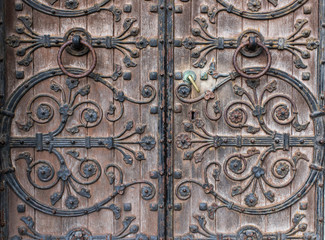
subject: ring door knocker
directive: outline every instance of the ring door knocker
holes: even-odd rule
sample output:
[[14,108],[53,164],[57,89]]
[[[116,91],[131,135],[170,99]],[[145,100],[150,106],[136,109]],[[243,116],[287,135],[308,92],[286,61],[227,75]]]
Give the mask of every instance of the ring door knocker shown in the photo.
[[[96,53],[94,49],[91,44],[86,41],[82,40],[80,36],[76,35],[77,36],[74,36],[72,40],[70,40],[63,44],[59,50],[57,59],[58,63],[59,66],[63,73],[72,78],[82,78],[87,76],[95,69],[97,62],[97,58]],[[79,74],[73,74],[67,71],[62,62],[62,56],[63,52],[69,45],[73,45],[75,49],[81,49],[82,45],[86,46],[90,51],[92,55],[92,63],[90,69],[83,73],[78,75]]]
[[[271,55],[269,49],[259,40],[255,38],[257,37],[249,37],[249,40],[239,45],[235,52],[233,56],[233,63],[234,67],[238,74],[239,74],[243,77],[247,78],[248,79],[254,79],[259,78],[262,76],[270,69],[271,65]],[[240,51],[245,48],[246,47],[249,49],[257,49],[257,47],[259,47],[265,51],[267,56],[267,64],[263,71],[257,74],[247,74],[239,68],[237,61],[237,57]]]

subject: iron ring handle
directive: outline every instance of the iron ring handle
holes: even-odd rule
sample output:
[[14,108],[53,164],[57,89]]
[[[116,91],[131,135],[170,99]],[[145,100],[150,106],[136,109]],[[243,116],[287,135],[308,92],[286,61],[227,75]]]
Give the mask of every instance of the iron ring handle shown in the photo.
[[249,45],[251,43],[248,41],[246,42],[241,44],[236,50],[233,56],[233,64],[237,73],[244,77],[248,79],[254,79],[258,78],[262,76],[270,69],[271,65],[271,55],[269,50],[265,45],[258,41],[255,43],[262,48],[263,48],[267,55],[267,65],[263,71],[259,73],[254,75],[245,73],[238,67],[237,62],[237,56],[241,49]]
[[79,42],[87,47],[88,47],[91,52],[93,60],[93,62],[89,70],[79,75],[68,72],[62,63],[62,55],[65,48],[71,44],[73,44],[73,40],[70,40],[63,44],[59,50],[57,59],[58,63],[59,66],[63,73],[64,73],[70,77],[73,78],[82,78],[87,76],[93,71],[96,66],[97,62],[97,58],[96,53],[93,47],[86,41],[82,40]]

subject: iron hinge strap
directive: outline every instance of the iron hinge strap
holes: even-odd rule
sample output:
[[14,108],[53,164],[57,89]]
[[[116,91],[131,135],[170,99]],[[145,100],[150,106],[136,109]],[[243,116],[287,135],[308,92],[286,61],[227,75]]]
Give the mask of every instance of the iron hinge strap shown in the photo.
[[311,164],[310,167],[312,169],[318,171],[324,171],[324,167],[323,167],[319,165],[314,163],[315,164]]
[[2,115],[13,118],[15,115],[16,114],[12,112],[7,110],[1,109],[0,110],[0,115]]
[[316,118],[325,116],[325,112],[323,111],[317,111],[310,114],[311,119],[312,118]]

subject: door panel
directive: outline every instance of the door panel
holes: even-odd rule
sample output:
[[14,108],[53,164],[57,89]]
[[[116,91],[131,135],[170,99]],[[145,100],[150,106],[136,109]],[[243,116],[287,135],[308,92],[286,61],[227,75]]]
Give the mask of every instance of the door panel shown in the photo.
[[[268,14],[260,15],[263,11],[271,13],[290,5],[293,1],[281,1],[275,8],[270,1],[227,1],[234,6],[229,11],[229,6],[224,8],[213,1],[192,1],[181,3],[176,3],[183,7],[183,14],[174,14],[176,46],[174,58],[175,70],[179,81],[175,81],[174,94],[175,108],[182,109],[174,114],[174,164],[175,172],[181,172],[181,178],[174,180],[174,193],[175,204],[182,204],[182,211],[175,212],[174,223],[174,235],[180,238],[247,239],[301,239],[316,236],[322,225],[317,220],[322,214],[322,202],[315,201],[321,189],[315,182],[321,178],[313,166],[322,164],[323,148],[317,140],[324,134],[316,129],[323,128],[323,121],[312,117],[314,112],[318,109],[316,96],[318,91],[317,64],[317,50],[307,44],[318,45],[318,6],[311,7],[309,2],[294,12],[287,11],[283,16],[275,19],[269,19]],[[269,49],[272,59],[270,70],[262,77],[247,79],[234,71],[233,58],[235,50],[251,36],[256,36]],[[262,71],[267,64],[267,54],[258,50],[249,52],[247,48],[236,60],[240,69],[245,69],[252,75]],[[185,81],[189,70],[193,71],[200,92],[196,91],[193,85]],[[312,98],[316,108],[310,108],[313,104],[307,100]],[[249,11],[239,15],[235,11]],[[183,22],[192,23],[184,26]]]
[[[152,2],[105,1],[102,11],[84,14],[87,9],[93,9],[101,1],[22,1],[12,2],[6,1],[6,21],[7,63],[6,112],[15,114],[3,118],[2,134],[8,134],[8,142],[3,152],[6,168],[13,167],[16,171],[8,176],[7,182],[11,186],[9,208],[9,237],[18,236],[25,238],[49,235],[56,237],[77,238],[78,234],[85,238],[92,235],[104,240],[108,237],[123,238],[132,235],[140,238],[158,236],[158,179],[163,177],[156,173],[161,160],[158,121],[161,117],[161,110],[157,110],[158,100],[158,63],[160,51],[157,46],[158,29],[158,15]],[[69,77],[63,74],[57,63],[58,51],[67,40],[72,40],[77,34],[93,45],[97,58],[97,63],[93,72],[87,77],[81,78]],[[85,69],[89,69],[94,61],[91,53],[84,45],[78,49],[68,46],[63,51],[61,59],[63,67],[72,73],[79,75]],[[75,11],[82,11],[81,17],[76,17]],[[45,6],[52,10],[48,12],[41,10]],[[66,17],[66,11],[70,12],[71,17]]]
[[324,1],[298,0],[227,0],[86,0],[18,0],[1,2],[3,9],[1,27],[4,43],[1,50],[6,52],[0,63],[2,100],[1,111],[1,207],[0,218],[2,239],[215,239],[239,240],[244,239],[323,239],[324,203],[323,180],[324,138],[324,50],[322,37],[324,33]]

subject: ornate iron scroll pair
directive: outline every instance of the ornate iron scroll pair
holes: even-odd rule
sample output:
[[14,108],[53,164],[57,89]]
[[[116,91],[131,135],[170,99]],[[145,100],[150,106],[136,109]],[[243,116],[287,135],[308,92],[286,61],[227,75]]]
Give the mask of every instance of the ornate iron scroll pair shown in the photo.
[[[276,92],[277,80],[269,81],[259,92],[260,80],[246,80],[247,85],[253,92],[252,96],[246,89],[235,84],[233,85],[234,93],[239,97],[245,96],[247,100],[237,100],[231,101],[224,108],[217,99],[212,107],[208,102],[213,100],[227,83],[238,78],[240,74],[232,73],[218,82],[214,88],[195,99],[188,99],[188,95],[182,97],[182,83],[176,92],[178,99],[187,104],[191,104],[201,101],[206,102],[205,113],[210,120],[219,121],[223,117],[229,129],[246,129],[247,133],[252,135],[224,136],[216,135],[206,130],[204,120],[196,118],[191,122],[184,122],[184,133],[180,133],[176,139],[176,146],[184,151],[184,160],[190,160],[194,159],[196,163],[203,162],[206,151],[212,148],[217,149],[223,147],[237,148],[248,147],[247,152],[238,152],[216,162],[209,163],[204,172],[203,183],[190,179],[182,181],[176,188],[176,193],[179,198],[184,200],[190,197],[190,189],[186,184],[193,183],[201,187],[206,194],[210,194],[226,206],[231,206],[231,210],[252,214],[268,214],[282,210],[298,201],[308,192],[318,178],[323,165],[324,153],[323,122],[320,116],[317,102],[310,91],[300,81],[277,69],[270,69],[267,73],[268,77],[273,77],[285,82],[291,86],[302,96],[310,110],[314,129],[314,135],[299,135],[275,132],[268,124],[265,118],[267,114],[266,105],[271,101],[278,99],[284,102],[273,107],[272,116],[275,123],[287,126],[291,125],[296,132],[304,132],[311,122],[299,123],[297,107],[289,95]],[[275,202],[276,192],[269,189],[286,188],[295,178],[297,169],[302,160],[309,163],[310,172],[305,184],[295,193],[291,196],[287,197],[285,201],[269,207],[254,207],[258,205],[258,198],[254,191],[259,187],[265,198],[271,203]],[[245,204],[248,208],[233,203],[234,200],[227,200],[216,190],[221,173],[231,182],[239,183],[229,190],[232,197],[251,191],[245,196]],[[269,156],[278,151],[288,151],[293,147],[307,148],[314,147],[312,163],[306,155],[297,150],[291,159],[285,158],[274,159]],[[212,185],[208,180],[207,170],[214,165],[213,176],[216,182]],[[262,68],[246,69],[247,72],[259,72]],[[251,125],[247,124],[248,119],[255,120],[258,124]],[[254,135],[262,130],[265,135],[261,136]],[[216,116],[211,116],[211,108]],[[273,161],[270,167],[264,166]],[[247,110],[252,111],[249,115]],[[257,97],[260,92],[260,98]]]

